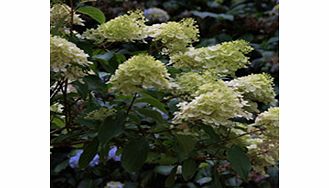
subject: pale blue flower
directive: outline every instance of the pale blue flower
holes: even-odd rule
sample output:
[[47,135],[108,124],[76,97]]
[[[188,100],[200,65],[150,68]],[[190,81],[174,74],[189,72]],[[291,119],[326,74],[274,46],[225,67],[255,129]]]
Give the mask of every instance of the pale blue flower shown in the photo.
[[[70,157],[69,162],[69,166],[72,168],[78,168],[79,166],[79,161],[80,157],[83,152],[83,150],[79,149],[81,150],[77,150],[74,156]],[[115,161],[120,161],[121,159],[121,155],[116,155],[117,149],[119,149],[115,146],[114,146],[109,150],[107,160],[113,159]],[[97,153],[89,164],[88,166],[93,167],[97,166],[100,162],[100,158],[98,154]]]
[[109,150],[108,157],[108,159],[113,159],[115,161],[120,161],[121,159],[121,155],[116,155],[117,149],[119,149],[115,146],[113,147]]
[[[79,161],[80,157],[83,152],[83,150],[77,150],[76,154],[69,159],[69,166],[72,168],[78,168],[79,166]],[[89,166],[92,167],[93,167],[99,164],[99,156],[97,153],[92,160],[91,162],[90,160]]]

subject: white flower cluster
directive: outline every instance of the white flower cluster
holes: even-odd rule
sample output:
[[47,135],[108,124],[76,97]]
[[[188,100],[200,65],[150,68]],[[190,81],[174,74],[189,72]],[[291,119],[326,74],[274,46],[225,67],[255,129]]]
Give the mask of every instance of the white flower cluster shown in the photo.
[[90,40],[92,40],[99,44],[99,43],[114,42],[126,42],[138,40],[142,40],[147,37],[145,21],[145,17],[141,11],[131,11],[126,14],[115,18],[107,22],[100,25],[95,29],[89,29],[85,32],[84,32],[82,36]]
[[141,55],[136,55],[132,57],[122,64],[120,64],[114,75],[111,77],[110,82],[113,86],[112,89],[117,90],[124,94],[132,94],[146,88],[168,89],[170,87],[169,80],[169,75],[165,66],[162,62],[149,55],[143,54],[139,54]]
[[189,18],[188,19],[184,19],[179,22],[170,22],[159,24],[155,24],[147,28],[148,32],[148,36],[152,37],[154,41],[160,41],[164,47],[163,51],[165,54],[168,53],[172,54],[180,52],[185,51],[187,47],[191,45],[193,42],[197,42],[198,41],[199,33],[198,27],[195,25],[196,23],[193,19]]
[[[50,14],[50,20],[51,26],[61,25],[66,26],[70,24],[71,22],[71,8],[65,4],[55,4],[51,7]],[[80,15],[74,12],[73,17],[73,24],[78,25],[84,26],[84,20],[80,18]]]
[[216,126],[223,125],[227,125],[231,122],[230,119],[236,117],[248,117],[249,114],[246,114],[243,109],[242,110],[243,105],[240,101],[238,96],[232,89],[227,86],[221,81],[217,81],[217,83],[208,84],[204,84],[199,91],[198,96],[189,103],[185,102],[178,104],[180,111],[175,113],[175,116],[173,122],[177,124],[184,122],[188,122],[193,123],[199,121],[203,122],[205,124]]
[[247,145],[248,150],[248,154],[252,160],[253,165],[256,171],[263,173],[265,174],[264,167],[271,165],[273,165],[278,161],[279,157],[279,107],[273,107],[258,115],[256,119],[254,124],[249,125],[248,132],[252,132],[252,134],[244,136],[242,139]]
[[70,79],[76,79],[81,77],[85,75],[85,74],[82,69],[81,66],[86,66],[92,63],[88,61],[88,55],[84,53],[84,51],[79,48],[73,43],[70,42],[63,38],[56,36],[51,36],[50,39],[50,62],[51,70],[54,72],[59,73],[63,76]]
[[248,53],[253,50],[246,41],[240,40],[236,40],[238,41],[226,42],[213,46],[208,47],[196,48],[190,48],[184,53],[178,53],[170,56],[170,60],[176,67],[181,68],[188,68],[194,70],[202,71],[207,70],[207,71],[211,70],[216,73],[222,76],[227,76],[225,75],[234,76],[238,69],[246,67],[250,63],[248,59],[250,59],[244,55]]
[[264,73],[262,74],[254,74],[242,77],[240,77],[229,82],[227,84],[232,87],[237,91],[241,93],[247,101],[248,100],[268,104],[275,101],[275,93],[273,87],[273,78],[269,75]]
[[[100,25],[95,29],[89,29],[83,33],[82,37],[94,41],[98,44],[112,42],[133,42],[137,40],[145,41],[144,38],[151,37],[153,41],[157,41],[161,42],[163,49],[163,53],[167,54],[168,53],[177,53],[183,51],[194,42],[198,41],[199,31],[196,25],[194,20],[190,18],[181,20],[180,22],[170,22],[159,24],[155,24],[150,26],[146,26],[145,23],[146,19],[143,14],[139,9],[135,11],[131,11],[124,15],[115,18],[105,23]],[[144,11],[148,17],[152,15],[152,17],[161,15],[161,19],[165,21],[169,19],[169,16],[165,12],[160,9],[148,9]]]

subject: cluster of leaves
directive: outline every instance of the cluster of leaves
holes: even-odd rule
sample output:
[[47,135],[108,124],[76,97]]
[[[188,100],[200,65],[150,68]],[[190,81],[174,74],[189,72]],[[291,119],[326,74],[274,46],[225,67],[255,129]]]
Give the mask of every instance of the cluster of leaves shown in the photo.
[[[238,187],[248,186],[253,183],[266,188],[268,182],[260,181],[276,169],[267,167],[276,163],[278,159],[278,111],[272,76],[265,74],[257,74],[244,77],[236,77],[251,64],[247,55],[252,49],[248,42],[240,40],[213,45],[201,48],[191,45],[198,41],[199,29],[193,19],[184,19],[180,21],[171,21],[159,24],[147,22],[141,11],[132,11],[106,22],[106,17],[102,11],[92,6],[96,2],[86,1],[70,1],[67,5],[62,2],[53,2],[51,12],[51,97],[51,186],[56,187],[216,187]],[[94,26],[90,25],[88,19],[94,20]],[[159,10],[148,10],[153,13]]]

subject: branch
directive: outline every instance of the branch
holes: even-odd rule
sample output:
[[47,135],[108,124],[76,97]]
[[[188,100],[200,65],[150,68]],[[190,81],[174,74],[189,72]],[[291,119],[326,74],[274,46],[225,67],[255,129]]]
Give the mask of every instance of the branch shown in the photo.
[[65,81],[60,81],[62,80],[58,81],[54,89],[52,90],[51,91],[51,95],[50,99],[52,99],[55,95],[56,97],[56,95],[61,89]]
[[70,23],[71,21],[70,26],[70,34],[72,37],[73,31],[74,17],[74,9],[73,0],[70,0],[70,5],[71,9],[70,14]]
[[137,93],[135,93],[131,102],[129,106],[128,107],[126,114],[128,115],[132,108],[133,104],[135,101],[137,97]]

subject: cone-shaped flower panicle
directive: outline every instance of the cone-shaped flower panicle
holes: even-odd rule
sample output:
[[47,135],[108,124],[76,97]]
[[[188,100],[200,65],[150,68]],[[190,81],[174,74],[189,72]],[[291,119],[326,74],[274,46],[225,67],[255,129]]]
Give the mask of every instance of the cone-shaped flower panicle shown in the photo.
[[258,115],[258,116],[255,121],[255,125],[259,126],[262,129],[266,129],[263,131],[264,135],[265,135],[272,138],[278,138],[279,134],[279,108],[277,107],[274,107],[270,108],[266,111]]
[[[65,27],[65,26],[69,26],[71,23],[71,8],[65,4],[55,4],[51,7],[50,14],[50,22],[51,26],[61,25]],[[80,15],[74,12],[73,17],[73,24],[78,25],[84,26],[84,20],[80,18]]]
[[163,52],[166,53],[175,53],[186,50],[186,47],[190,46],[192,43],[198,41],[199,33],[199,31],[195,21],[193,19],[189,18],[188,19],[184,19],[179,22],[170,22],[159,24],[155,24],[151,26],[147,27],[148,33],[149,36],[153,38],[154,41],[160,41],[164,47]]
[[236,71],[241,68],[245,67],[250,63],[249,58],[245,55],[253,50],[246,41],[240,40],[236,40],[238,41],[226,42],[213,46],[208,47],[196,48],[190,48],[184,53],[178,53],[170,57],[170,61],[178,68],[188,68],[196,70],[211,70],[216,73],[223,76],[229,75],[230,76],[234,76]]
[[[174,119],[174,123],[190,122],[194,122],[201,121],[206,124],[217,126],[220,125],[225,125],[231,122],[229,119],[231,118],[244,116],[245,114],[242,109],[243,106],[240,102],[239,98],[233,90],[225,85],[226,84],[218,82],[218,86],[214,86],[214,84],[206,84],[202,86],[200,91],[209,91],[204,93],[203,92],[189,103],[185,102],[178,104],[180,111],[176,113]],[[216,90],[210,91],[210,90],[215,89]]]
[[122,93],[127,95],[132,94],[139,91],[143,89],[151,88],[164,89],[169,89],[170,84],[169,83],[169,75],[165,66],[162,62],[149,55],[144,54],[140,54],[132,57],[122,64],[120,64],[114,75],[111,77],[110,82],[113,86],[112,89],[116,90]]
[[83,53],[85,52],[79,48],[73,43],[70,42],[63,38],[56,36],[51,36],[50,39],[50,60],[51,70],[55,72],[61,73],[64,76],[70,79],[76,79],[85,75],[85,74],[80,66],[86,66],[92,63],[87,60],[88,54]]
[[138,40],[142,40],[147,37],[146,32],[145,18],[142,11],[138,10],[134,11],[129,11],[127,14],[119,16],[107,22],[100,25],[95,29],[90,29],[84,32],[82,36],[90,40],[92,40],[99,44],[99,43],[114,42],[126,42]]
[[242,94],[246,100],[249,100],[257,102],[261,102],[267,104],[268,104],[275,101],[275,95],[276,95],[273,88],[273,78],[269,75],[264,73],[262,74],[254,74],[238,78],[228,82],[228,85],[234,88],[234,89]]

